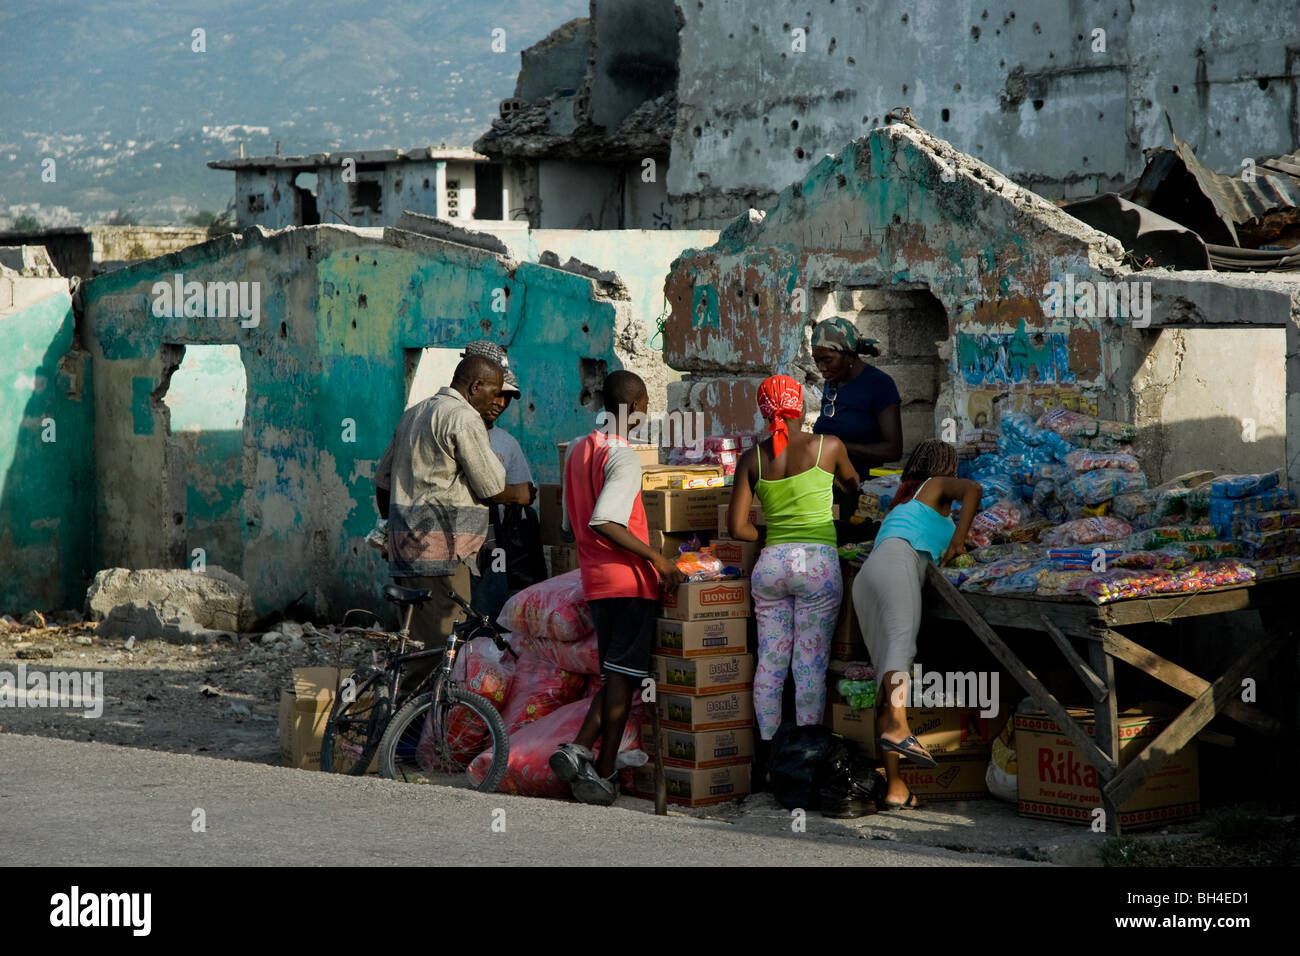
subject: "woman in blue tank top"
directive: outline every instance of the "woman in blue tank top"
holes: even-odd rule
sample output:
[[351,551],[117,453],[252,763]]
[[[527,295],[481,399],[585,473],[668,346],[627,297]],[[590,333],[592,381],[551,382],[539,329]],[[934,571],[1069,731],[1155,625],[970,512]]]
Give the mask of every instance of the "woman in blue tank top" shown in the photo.
[[[913,665],[921,616],[921,595],[926,563],[944,564],[965,551],[964,543],[983,494],[978,482],[957,478],[957,458],[954,446],[932,438],[921,442],[907,460],[894,504],[882,523],[872,551],[853,583],[852,598],[879,685],[877,731],[888,778],[887,808],[917,807],[918,801],[899,773],[900,756],[931,769],[937,764],[912,733],[907,722],[908,673]],[[950,515],[953,502],[961,501],[960,519],[955,524]]]

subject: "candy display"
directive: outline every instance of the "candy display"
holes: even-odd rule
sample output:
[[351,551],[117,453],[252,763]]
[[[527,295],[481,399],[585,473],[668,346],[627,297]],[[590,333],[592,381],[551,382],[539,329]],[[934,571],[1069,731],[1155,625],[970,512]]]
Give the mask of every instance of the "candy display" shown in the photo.
[[1132,527],[1125,522],[1113,517],[1089,517],[1064,523],[1040,536],[1040,542],[1049,546],[1060,546],[1084,544],[1119,540],[1129,535]]
[[1215,542],[1194,542],[1153,550],[1143,550],[1125,551],[1107,562],[1107,567],[1119,568],[1176,570],[1186,567],[1191,560],[1200,560],[1191,557],[1189,551],[1183,549],[1203,549],[1207,557],[1235,556],[1235,547],[1229,552],[1220,553],[1208,547]]
[[1121,569],[1098,574],[1082,582],[1078,592],[1099,604],[1130,598],[1195,592],[1211,588],[1253,581],[1255,576],[1252,567],[1234,558],[1220,561],[1194,563],[1182,570],[1170,571],[1156,569],[1141,571]]

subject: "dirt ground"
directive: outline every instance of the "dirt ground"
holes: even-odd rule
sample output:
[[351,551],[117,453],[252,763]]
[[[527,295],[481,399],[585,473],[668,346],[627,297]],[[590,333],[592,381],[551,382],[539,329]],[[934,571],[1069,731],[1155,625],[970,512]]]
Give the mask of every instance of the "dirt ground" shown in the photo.
[[[29,670],[103,672],[103,714],[97,718],[87,717],[84,708],[0,707],[0,731],[111,743],[182,753],[204,753],[239,760],[279,765],[278,704],[281,689],[290,687],[293,667],[334,665],[339,659],[340,634],[334,630],[317,630],[306,624],[299,639],[263,640],[261,635],[224,639],[212,644],[177,645],[157,640],[135,640],[129,650],[125,639],[96,637],[93,624],[65,623],[60,626],[16,628],[0,633],[0,670],[16,674],[21,663]],[[347,669],[368,656],[364,640],[349,634],[343,638],[343,666]]]

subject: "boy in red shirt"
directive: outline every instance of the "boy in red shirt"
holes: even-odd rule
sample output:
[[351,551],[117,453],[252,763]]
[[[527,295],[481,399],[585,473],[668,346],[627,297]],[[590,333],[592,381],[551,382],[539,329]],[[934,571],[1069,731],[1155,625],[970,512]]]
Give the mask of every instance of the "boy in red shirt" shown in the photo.
[[[595,697],[574,743],[562,745],[550,758],[550,767],[569,784],[577,801],[609,806],[618,795],[615,764],[633,695],[648,675],[660,591],[673,593],[682,579],[674,561],[649,548],[647,522],[641,499],[641,463],[626,441],[630,416],[646,414],[649,395],[641,377],[622,369],[607,376],[603,386],[605,413],[603,424],[583,438],[572,443],[566,456],[563,480],[565,524],[571,526],[576,542],[584,595],[594,621],[604,685]],[[591,751],[598,739],[602,743],[598,762]]]

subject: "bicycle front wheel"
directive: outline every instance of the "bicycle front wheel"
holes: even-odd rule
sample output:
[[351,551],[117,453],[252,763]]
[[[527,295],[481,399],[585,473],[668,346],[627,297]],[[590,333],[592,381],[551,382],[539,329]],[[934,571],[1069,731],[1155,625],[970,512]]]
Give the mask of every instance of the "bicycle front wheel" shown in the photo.
[[452,684],[444,684],[432,691],[410,700],[390,722],[378,746],[379,771],[382,776],[405,782],[444,785],[490,792],[497,789],[507,770],[509,751],[508,733],[501,716],[484,697]]
[[392,712],[385,672],[366,667],[356,671],[344,682],[326,725],[322,740],[320,764],[323,772],[351,775],[364,775],[372,765],[374,755]]

